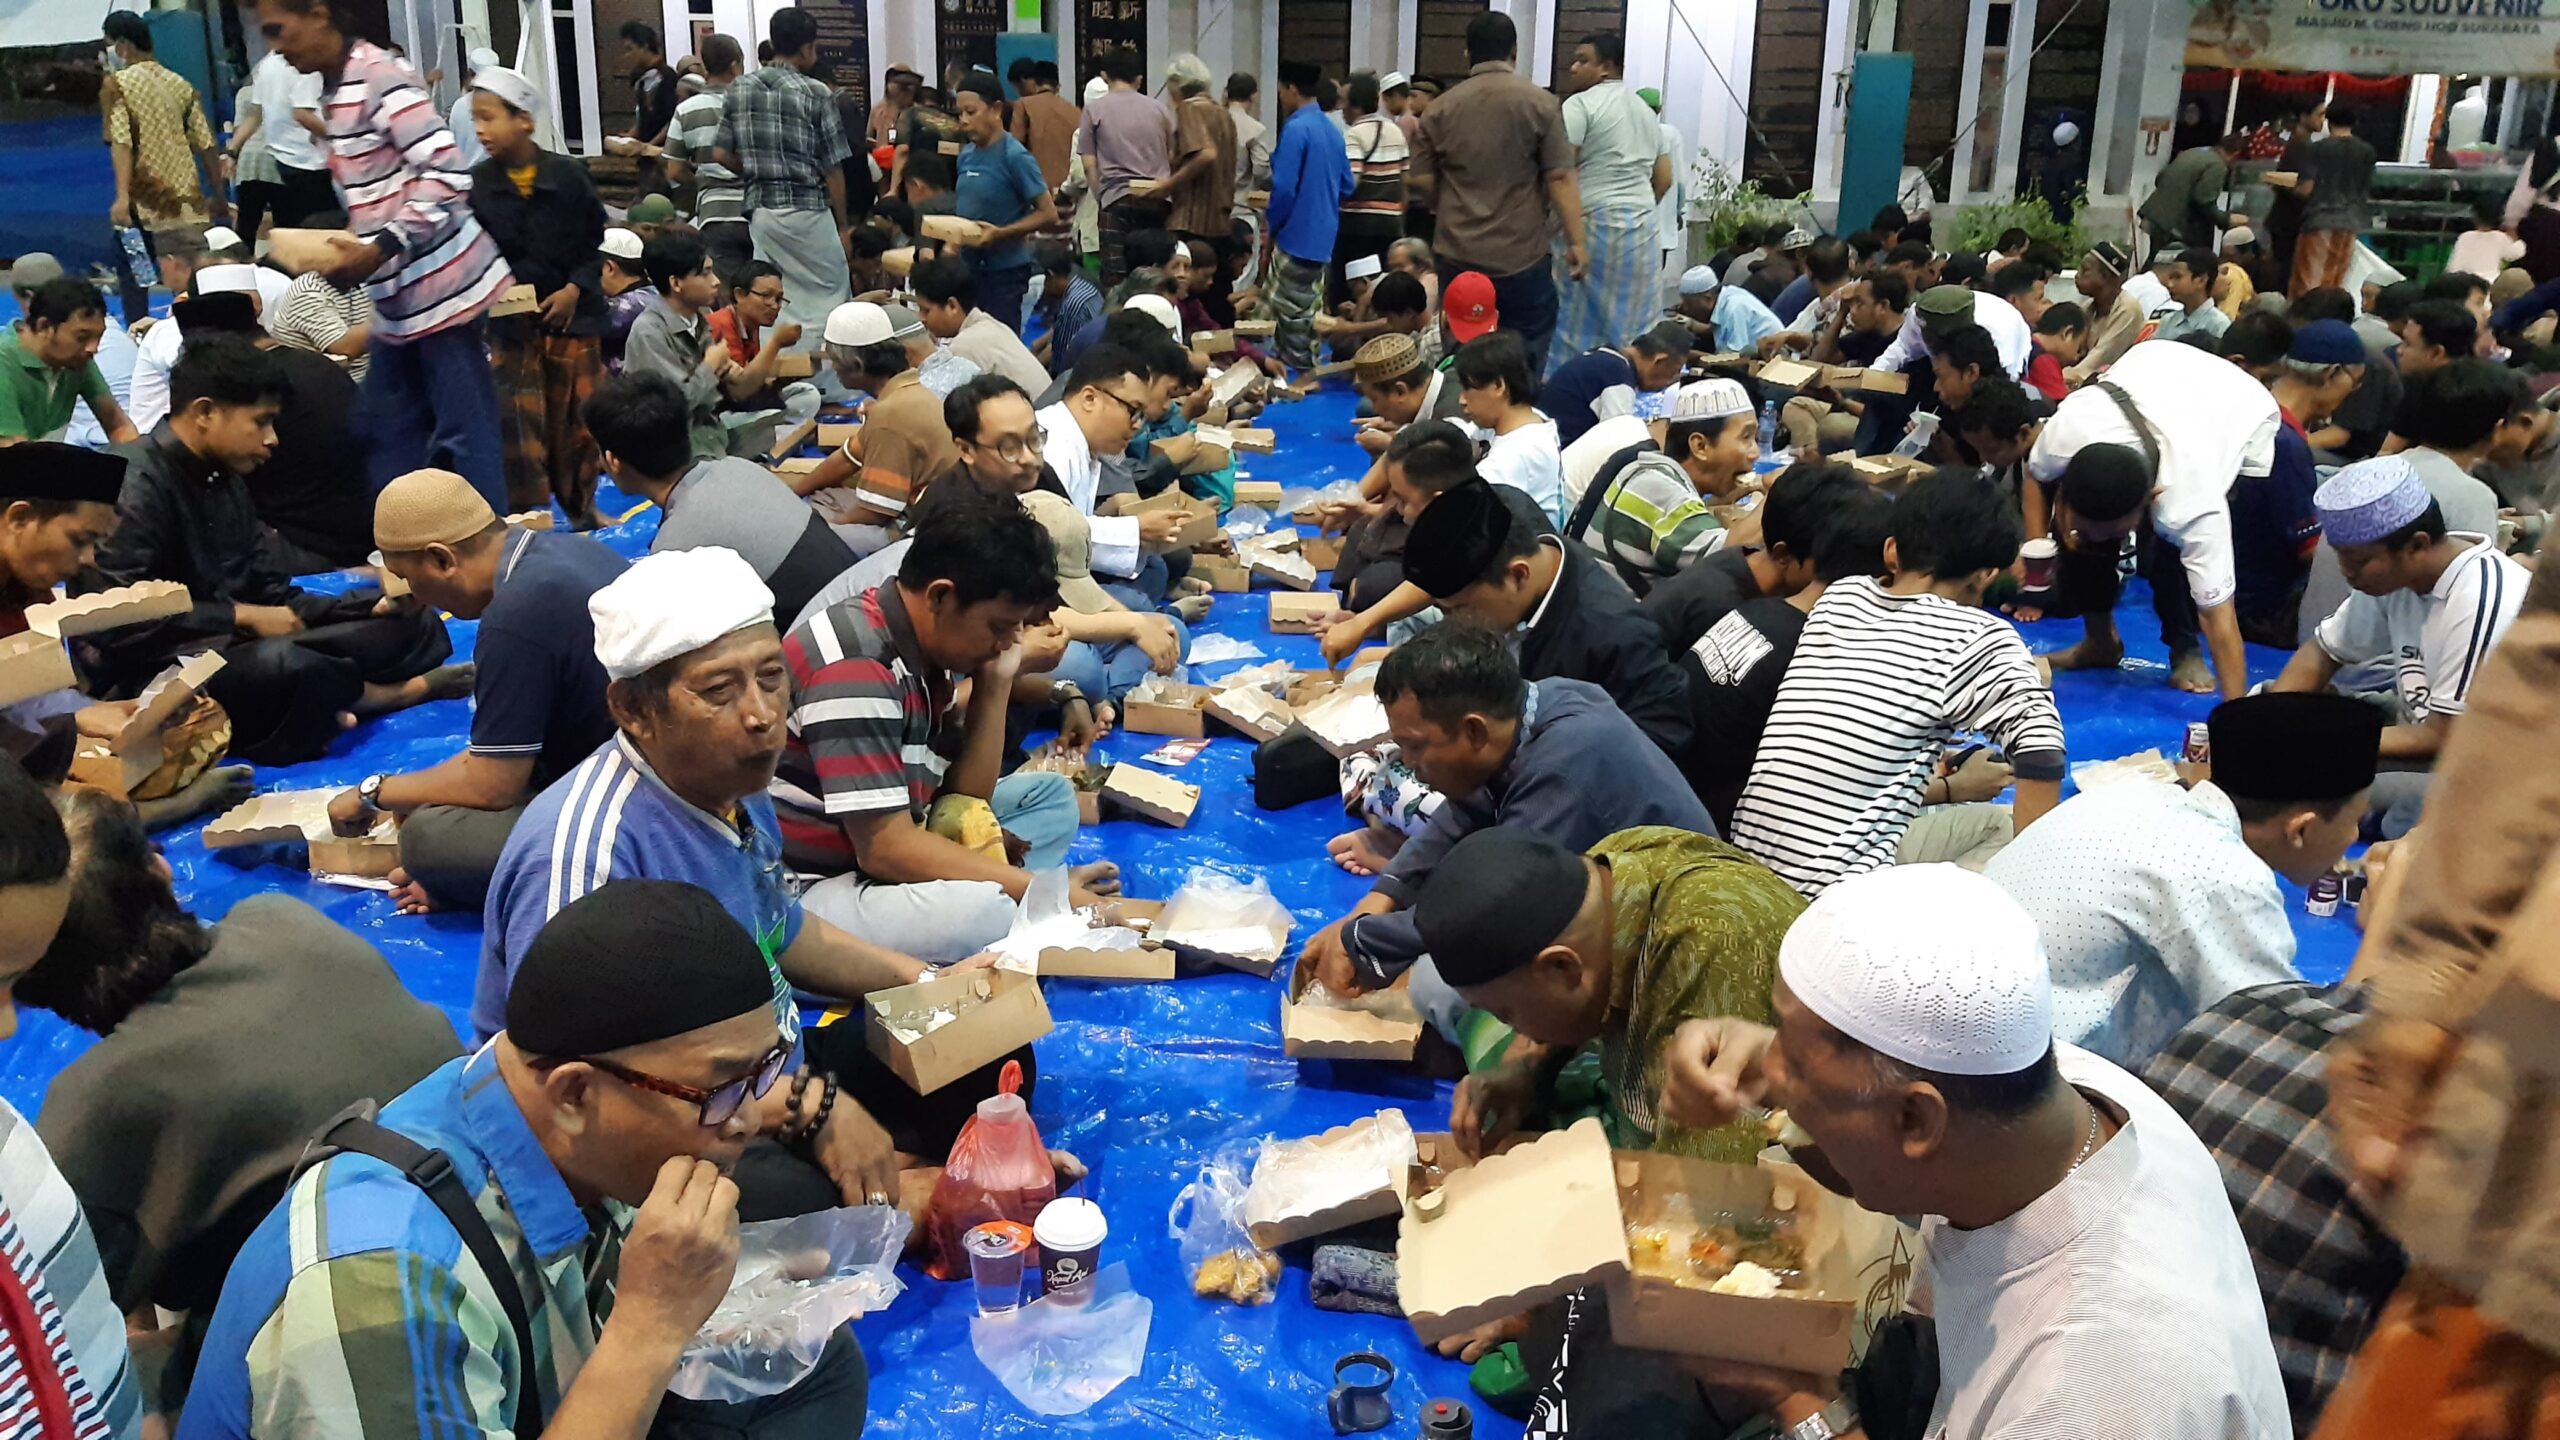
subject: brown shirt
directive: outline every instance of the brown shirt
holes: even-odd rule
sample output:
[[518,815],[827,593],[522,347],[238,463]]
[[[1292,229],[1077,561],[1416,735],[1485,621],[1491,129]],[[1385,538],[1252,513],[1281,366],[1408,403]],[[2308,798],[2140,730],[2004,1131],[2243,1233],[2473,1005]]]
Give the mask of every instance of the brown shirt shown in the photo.
[[1468,79],[1444,94],[1422,117],[1410,174],[1433,180],[1432,204],[1437,214],[1436,251],[1453,263],[1502,277],[1548,263],[1556,225],[1545,196],[1544,176],[1551,171],[1573,171],[1577,157],[1562,124],[1560,101],[1500,61],[1474,65]]
[[184,78],[153,60],[143,60],[117,73],[104,93],[106,139],[131,148],[130,197],[135,224],[149,230],[205,225],[207,214],[197,154],[213,149],[214,141],[196,92]]
[[1238,134],[1231,111],[1205,93],[1186,98],[1176,109],[1175,167],[1201,148],[1210,150],[1213,157],[1208,166],[1183,184],[1173,198],[1169,227],[1177,233],[1225,237],[1232,223]]
[[956,448],[945,423],[942,399],[921,385],[917,372],[911,369],[890,380],[881,393],[869,402],[858,436],[862,468],[852,484],[857,496],[889,519],[904,512],[907,504],[956,464]]
[[1011,134],[1031,152],[1046,182],[1053,190],[1066,182],[1075,133],[1081,119],[1079,109],[1059,95],[1045,92],[1021,98],[1014,103]]

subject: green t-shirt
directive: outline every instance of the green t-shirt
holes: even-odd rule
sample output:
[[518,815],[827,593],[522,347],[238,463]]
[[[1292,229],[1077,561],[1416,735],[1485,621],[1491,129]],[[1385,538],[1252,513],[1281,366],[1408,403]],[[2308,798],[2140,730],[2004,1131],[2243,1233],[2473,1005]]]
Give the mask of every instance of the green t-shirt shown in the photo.
[[24,346],[24,328],[14,323],[0,342],[0,430],[0,437],[34,440],[59,439],[72,420],[76,402],[87,400],[94,412],[101,403],[112,399],[112,390],[93,360],[74,371],[54,370]]

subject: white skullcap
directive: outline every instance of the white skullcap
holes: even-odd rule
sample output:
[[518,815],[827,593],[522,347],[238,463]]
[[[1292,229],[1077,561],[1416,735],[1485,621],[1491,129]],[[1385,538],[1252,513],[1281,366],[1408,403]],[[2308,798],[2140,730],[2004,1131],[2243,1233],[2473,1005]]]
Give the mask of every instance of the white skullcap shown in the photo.
[[1410,85],[1409,77],[1401,71],[1390,71],[1379,79],[1379,87],[1382,94],[1389,93],[1401,88],[1406,88]]
[[476,69],[470,78],[470,89],[491,94],[518,112],[530,115],[538,110],[540,95],[533,81],[522,73],[509,67],[493,65]]
[[1181,322],[1173,302],[1164,296],[1155,294],[1141,294],[1132,297],[1126,302],[1124,308],[1146,315],[1162,324],[1178,343],[1183,339]]
[[467,58],[468,69],[476,72],[481,69],[497,66],[501,63],[499,55],[494,49],[483,46],[470,49]]
[[621,227],[613,227],[605,230],[600,248],[602,254],[623,260],[634,261],[640,260],[644,252],[644,243],[635,231]]
[[1343,275],[1347,282],[1379,276],[1382,272],[1383,262],[1379,255],[1372,254],[1353,258],[1344,264]]
[[1714,377],[1692,382],[1679,388],[1674,396],[1666,418],[1674,422],[1752,414],[1754,409],[1749,393],[1740,381],[1732,378]]
[[1108,82],[1101,76],[1097,75],[1088,81],[1083,90],[1083,103],[1089,105],[1109,91]]
[[858,346],[875,344],[892,338],[894,331],[887,313],[875,302],[849,301],[834,307],[824,324],[823,339],[827,345]]
[[2023,1070],[2040,1060],[2053,1043],[2053,1003],[2048,962],[2032,918],[1994,881],[1950,863],[1892,866],[1838,882],[1824,891],[1788,930],[1781,943],[1779,973],[1796,999],[1839,1031],[1875,1051],[1924,1070],[1953,1075],[2001,1075]]
[[244,263],[229,263],[202,267],[194,273],[193,284],[198,295],[232,292],[259,294],[258,267]]
[[2052,143],[2059,147],[2068,147],[2080,137],[2080,127],[2073,121],[2066,120],[2057,124],[2052,131]]
[[237,231],[225,226],[216,225],[208,228],[203,232],[204,246],[208,252],[220,252],[235,249],[243,243]]
[[737,552],[719,546],[654,553],[633,562],[620,576],[594,593],[588,602],[598,659],[611,679],[625,679],[711,644],[736,631],[773,621],[773,597],[765,583]]
[[1708,294],[1717,288],[1721,280],[1712,266],[1702,264],[1689,268],[1680,278],[1679,293],[1684,296]]

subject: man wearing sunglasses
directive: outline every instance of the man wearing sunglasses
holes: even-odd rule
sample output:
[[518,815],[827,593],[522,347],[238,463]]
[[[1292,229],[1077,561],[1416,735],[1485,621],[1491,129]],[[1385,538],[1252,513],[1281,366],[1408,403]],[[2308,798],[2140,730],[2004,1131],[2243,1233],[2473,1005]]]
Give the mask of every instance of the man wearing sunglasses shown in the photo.
[[186,1437],[325,1436],[386,1431],[524,1433],[542,1423],[561,1436],[854,1435],[863,1425],[868,1373],[851,1334],[840,1335],[797,1386],[756,1402],[727,1406],[666,1395],[680,1353],[727,1291],[738,1255],[739,1189],[728,1173],[758,1134],[796,1132],[810,1112],[773,1093],[793,1044],[762,949],[707,890],[667,881],[627,880],[604,886],[561,908],[526,950],[505,1003],[504,1029],[473,1055],[447,1063],[382,1109],[382,1126],[445,1157],[510,1273],[536,1353],[525,1363],[501,1292],[428,1191],[371,1156],[343,1152],[305,1172],[240,1252],[213,1318],[179,1430]]
[[[684,882],[709,892],[744,925],[769,961],[769,998],[778,1023],[797,1030],[794,994],[838,1002],[922,978],[926,966],[804,913],[784,864],[782,834],[766,792],[782,752],[792,698],[768,589],[735,551],[709,547],[644,556],[588,602],[617,734],[532,801],[509,837],[490,885],[474,1025],[484,1039],[503,1027],[512,984],[535,943],[566,905],[613,882],[641,878]],[[1000,1065],[922,1098],[870,1057],[855,1026],[813,1064],[838,1076],[845,1092],[802,1159],[767,1146],[752,1152],[744,1175],[751,1217],[897,1197],[904,1155],[938,1164],[976,1100],[992,1093]]]

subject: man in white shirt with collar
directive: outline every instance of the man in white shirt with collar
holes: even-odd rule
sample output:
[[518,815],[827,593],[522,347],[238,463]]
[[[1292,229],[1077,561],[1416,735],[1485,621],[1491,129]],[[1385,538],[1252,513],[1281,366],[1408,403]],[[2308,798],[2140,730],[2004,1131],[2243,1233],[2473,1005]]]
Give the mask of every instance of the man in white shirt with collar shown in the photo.
[[2020,378],[2035,352],[2032,328],[2012,304],[1997,296],[1956,285],[1938,285],[1923,291],[1908,311],[1901,331],[1869,368],[1902,371],[1909,362],[1928,359],[1932,353],[1931,336],[1949,334],[1968,324],[1980,326],[1991,336],[2009,378]]
[[[2293,1430],[2256,1277],[2215,1161],[2176,1112],[2124,1069],[2053,1040],[2054,996],[2035,921],[1989,879],[1944,864],[1886,867],[1833,884],[1792,925],[1779,952],[1775,1031],[1732,1018],[1687,1022],[1667,1049],[1661,1116],[1682,1126],[1727,1123],[1746,1102],[1781,1107],[1809,1139],[1793,1155],[1818,1180],[1879,1214],[1920,1215],[1923,1257],[1914,1303],[1934,1317],[1940,1381],[1925,1435],[2062,1440],[2284,1440]],[[1791,1440],[1864,1435],[1851,1404],[1811,1377],[1726,1365],[1709,1386],[1766,1407]]]
[[2441,506],[2404,455],[2362,460],[2339,471],[2316,491],[2313,504],[2353,594],[2317,628],[2269,688],[2279,691],[2322,691],[2345,665],[2385,660],[2395,668],[2399,720],[2381,733],[2380,754],[2390,769],[2377,779],[2372,806],[2383,815],[2384,834],[2397,837],[2416,821],[2432,765],[2464,710],[2471,683],[2519,610],[2533,574],[2480,534],[2448,531]]
[[[185,346],[181,323],[174,313],[169,317],[155,321],[138,342],[131,374],[128,416],[145,436],[170,413],[170,375]],[[182,298],[235,291],[247,294],[264,310],[256,266],[236,263],[198,265],[182,285]]]
[[2221,704],[2210,717],[2212,779],[2188,789],[2165,783],[2126,783],[2080,792],[2004,848],[1983,870],[2034,918],[2051,965],[2056,1037],[2131,1068],[2147,1063],[2187,1021],[2242,988],[2299,979],[2287,904],[2276,875],[2303,887],[2329,873],[2358,835],[2385,717],[2375,705],[2339,695],[2259,694]]
[[1163,547],[1185,520],[1177,512],[1155,511],[1130,517],[1095,514],[1101,457],[1122,453],[1142,421],[1146,387],[1130,354],[1117,346],[1099,342],[1086,353],[1068,376],[1063,398],[1036,415],[1042,434],[1040,455],[1078,511],[1090,517],[1093,570],[1124,581],[1138,576],[1151,550]]

